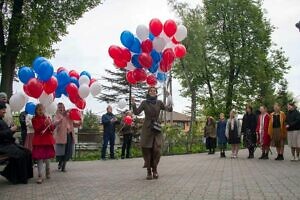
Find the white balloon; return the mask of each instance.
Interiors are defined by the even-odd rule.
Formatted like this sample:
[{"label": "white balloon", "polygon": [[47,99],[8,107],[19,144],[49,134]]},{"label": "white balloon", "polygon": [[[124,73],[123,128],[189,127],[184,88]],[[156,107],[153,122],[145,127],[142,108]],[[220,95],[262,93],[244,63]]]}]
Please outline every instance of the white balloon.
[{"label": "white balloon", "polygon": [[91,95],[95,97],[96,96],[99,94],[100,94],[101,90],[101,86],[99,82],[94,82],[90,87],[90,93],[93,94]]},{"label": "white balloon", "polygon": [[12,112],[13,111],[19,111],[25,106],[26,102],[26,98],[25,94],[21,93],[22,92],[18,92],[11,96],[11,97],[9,101],[10,107]]},{"label": "white balloon", "polygon": [[90,81],[89,77],[87,75],[83,75],[79,77],[79,83],[80,85],[87,84],[88,85]]},{"label": "white balloon", "polygon": [[45,106],[45,107],[53,102],[54,98],[53,99],[53,94],[48,94],[44,92],[43,92],[41,96],[39,98],[39,102]]},{"label": "white balloon", "polygon": [[171,41],[167,43],[165,47],[166,49],[169,48],[173,49],[173,52],[176,45]]},{"label": "white balloon", "polygon": [[50,115],[56,114],[55,113],[57,109],[57,106],[55,102],[53,102],[47,106],[46,107],[46,113]]},{"label": "white balloon", "polygon": [[124,68],[129,71],[136,69],[132,63],[130,62],[128,62],[126,67]]},{"label": "white balloon", "polygon": [[170,41],[171,43],[171,38],[168,37],[165,33],[166,32],[162,32],[159,37],[163,38],[165,40],[165,44],[169,43]]},{"label": "white balloon", "polygon": [[85,98],[89,95],[90,91],[90,89],[88,85],[87,84],[83,84],[82,86],[81,84],[78,90],[79,95],[81,98]]},{"label": "white balloon", "polygon": [[125,108],[127,104],[125,99],[121,99],[118,103],[118,106],[120,109],[124,109]]},{"label": "white balloon", "polygon": [[164,48],[166,44],[165,40],[163,38],[159,37],[155,37],[153,41],[153,47],[157,52],[161,52]]},{"label": "white balloon", "polygon": [[136,34],[138,38],[142,41],[146,40],[149,36],[149,30],[147,26],[143,25],[138,25],[136,29]]},{"label": "white balloon", "polygon": [[183,40],[187,37],[187,28],[183,25],[179,25],[178,27],[177,25],[177,30],[174,36],[176,40],[177,41],[179,42]]}]

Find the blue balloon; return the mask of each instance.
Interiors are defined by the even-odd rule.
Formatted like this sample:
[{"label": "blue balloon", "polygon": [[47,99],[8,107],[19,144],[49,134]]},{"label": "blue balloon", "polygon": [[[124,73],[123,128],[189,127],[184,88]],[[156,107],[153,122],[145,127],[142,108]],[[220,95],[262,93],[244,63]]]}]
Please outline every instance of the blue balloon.
[{"label": "blue balloon", "polygon": [[35,111],[36,105],[32,102],[28,102],[25,107],[25,112],[26,112],[31,115],[35,115]]},{"label": "blue balloon", "polygon": [[59,87],[65,86],[70,83],[70,77],[66,71],[62,71],[57,74],[58,86]]},{"label": "blue balloon", "polygon": [[56,89],[55,94],[55,98],[61,98],[62,94],[63,93],[59,93]]},{"label": "blue balloon", "polygon": [[153,63],[158,63],[161,59],[161,54],[154,50],[152,50],[150,54],[152,58],[152,60],[155,62]]},{"label": "blue balloon", "polygon": [[132,57],[131,61],[133,65],[137,68],[142,68],[142,67],[139,62],[138,60],[139,56],[139,54],[134,54]]},{"label": "blue balloon", "polygon": [[25,84],[27,84],[27,83],[30,79],[35,77],[34,70],[33,72],[32,68],[26,66],[22,66],[19,70],[18,72],[18,76],[21,82]]},{"label": "blue balloon", "polygon": [[86,71],[82,71],[80,74],[80,76],[85,75],[89,77],[90,80],[91,78],[91,77],[90,73]]},{"label": "blue balloon", "polygon": [[156,73],[158,69],[159,65],[160,64],[156,63],[153,62],[152,66],[148,69],[150,73],[151,72],[152,73]]},{"label": "blue balloon", "polygon": [[154,40],[155,36],[151,33],[149,33],[149,38],[152,42]]},{"label": "blue balloon", "polygon": [[128,49],[133,52],[136,53],[141,53],[141,44],[138,38],[134,38],[134,41],[131,47],[129,48]]},{"label": "blue balloon", "polygon": [[121,34],[120,38],[121,42],[125,47],[129,48],[133,45],[134,41],[134,39],[135,39],[133,34],[129,31],[123,31]]},{"label": "blue balloon", "polygon": [[166,81],[167,77],[168,76],[164,73],[159,73],[161,72],[157,73],[157,80],[160,82],[162,82]]},{"label": "blue balloon", "polygon": [[41,63],[40,64],[39,66],[42,71],[38,73],[38,79],[42,80],[43,81],[47,81],[52,77],[54,70],[54,69],[51,63],[47,61],[45,61]]},{"label": "blue balloon", "polygon": [[70,82],[73,83],[79,88],[80,85],[78,79],[74,77],[70,77]]},{"label": "blue balloon", "polygon": [[43,57],[36,57],[32,64],[32,66],[35,72],[39,74],[42,73],[42,69],[40,65],[42,62],[47,61],[47,59]]}]

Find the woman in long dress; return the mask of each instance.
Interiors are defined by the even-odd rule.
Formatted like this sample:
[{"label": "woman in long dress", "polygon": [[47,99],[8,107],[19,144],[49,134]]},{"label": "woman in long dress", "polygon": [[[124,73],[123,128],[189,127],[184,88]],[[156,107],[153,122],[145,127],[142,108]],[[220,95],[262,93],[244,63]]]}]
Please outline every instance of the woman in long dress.
[{"label": "woman in long dress", "polygon": [[232,109],[230,113],[230,117],[227,121],[226,130],[226,135],[228,139],[228,143],[231,144],[232,148],[232,154],[231,158],[237,158],[239,147],[241,140],[240,141],[241,132],[241,128],[240,124],[238,120],[235,116],[235,111],[233,110]]}]

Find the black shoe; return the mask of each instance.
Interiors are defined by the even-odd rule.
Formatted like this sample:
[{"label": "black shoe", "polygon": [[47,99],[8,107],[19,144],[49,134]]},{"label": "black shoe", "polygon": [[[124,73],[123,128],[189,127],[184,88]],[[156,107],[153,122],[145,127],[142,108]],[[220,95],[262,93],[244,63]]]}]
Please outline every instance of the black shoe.
[{"label": "black shoe", "polygon": [[123,155],[122,154],[121,159],[125,159],[125,156]]},{"label": "black shoe", "polygon": [[264,157],[262,159],[266,160],[269,159],[268,154],[267,152]]},{"label": "black shoe", "polygon": [[254,158],[254,154],[250,154],[249,157],[249,159],[253,159]]},{"label": "black shoe", "polygon": [[264,159],[265,155],[265,153],[262,153],[261,157],[258,158],[260,159]]},{"label": "black shoe", "polygon": [[279,153],[278,156],[274,159],[276,160],[280,160],[281,155]]}]

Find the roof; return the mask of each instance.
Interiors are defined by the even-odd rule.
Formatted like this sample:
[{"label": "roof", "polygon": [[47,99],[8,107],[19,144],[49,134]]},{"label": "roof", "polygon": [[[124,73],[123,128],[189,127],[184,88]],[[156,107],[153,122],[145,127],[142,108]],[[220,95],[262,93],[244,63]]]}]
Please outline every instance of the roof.
[{"label": "roof", "polygon": [[[187,115],[174,111],[172,112],[173,116],[173,121],[186,122],[190,121],[191,117]],[[166,112],[166,117],[167,121],[170,121],[171,117],[171,112]]]}]

